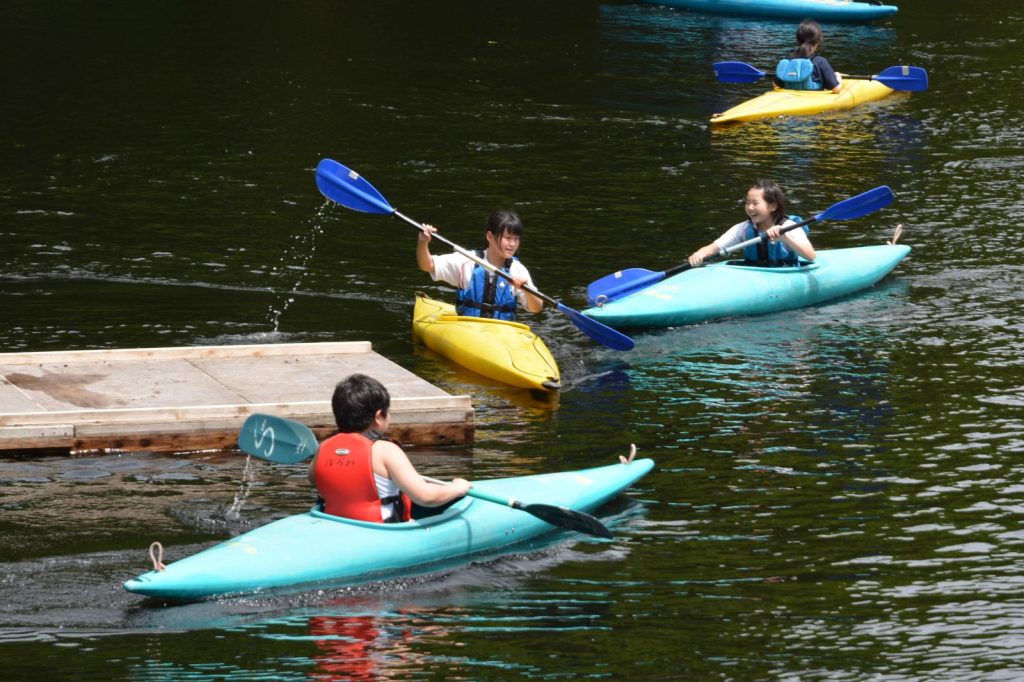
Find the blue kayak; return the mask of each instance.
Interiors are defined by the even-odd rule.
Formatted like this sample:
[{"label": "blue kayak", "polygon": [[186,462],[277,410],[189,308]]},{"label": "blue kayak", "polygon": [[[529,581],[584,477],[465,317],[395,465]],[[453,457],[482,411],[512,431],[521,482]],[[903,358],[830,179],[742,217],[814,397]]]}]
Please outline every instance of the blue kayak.
[{"label": "blue kayak", "polygon": [[[499,552],[556,529],[529,513],[467,496],[438,516],[396,524],[371,523],[333,516],[315,510],[281,519],[168,565],[164,571],[151,571],[124,583],[125,590],[147,596],[185,600],[324,585],[338,586],[415,573],[419,573],[482,553]],[[578,511],[589,511],[610,500],[653,468],[653,460],[639,459],[632,462],[580,470],[473,482],[473,490],[518,500],[563,506]]]},{"label": "blue kayak", "polygon": [[871,21],[894,15],[899,9],[895,6],[869,2],[859,2],[848,0],[641,0],[648,3],[712,13],[736,15],[784,18],[800,20],[810,18],[820,21]]},{"label": "blue kayak", "polygon": [[687,270],[634,293],[601,306],[583,310],[584,314],[614,328],[652,328],[696,323],[727,316],[765,314],[817,304],[870,287],[892,271],[909,252],[911,247],[897,244],[817,251],[815,262],[789,267],[761,267],[741,265],[742,261],[722,262]]}]

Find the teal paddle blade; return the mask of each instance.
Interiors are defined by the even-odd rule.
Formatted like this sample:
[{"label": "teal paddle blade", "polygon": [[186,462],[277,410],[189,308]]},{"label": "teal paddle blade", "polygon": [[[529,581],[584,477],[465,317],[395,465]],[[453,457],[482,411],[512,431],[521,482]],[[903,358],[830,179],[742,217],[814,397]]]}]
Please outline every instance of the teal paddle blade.
[{"label": "teal paddle blade", "polygon": [[294,464],[312,457],[318,451],[318,442],[312,431],[305,425],[296,421],[265,414],[256,413],[249,416],[242,425],[238,438],[239,449],[257,458],[272,462],[284,464]]}]

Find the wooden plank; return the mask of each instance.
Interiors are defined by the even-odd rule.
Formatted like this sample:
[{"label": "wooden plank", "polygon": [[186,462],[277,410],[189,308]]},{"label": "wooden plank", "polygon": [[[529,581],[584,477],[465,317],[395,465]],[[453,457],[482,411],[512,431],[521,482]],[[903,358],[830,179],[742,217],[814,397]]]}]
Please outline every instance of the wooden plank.
[{"label": "wooden plank", "polygon": [[33,400],[17,387],[6,380],[3,376],[3,370],[0,368],[0,413],[31,412],[40,410],[43,407]]},{"label": "wooden plank", "polygon": [[76,438],[68,448],[74,453],[81,453],[91,451],[108,451],[112,450],[162,452],[172,452],[176,453],[201,451],[233,449],[237,447],[237,430],[223,430],[219,431],[202,431],[166,433],[155,431],[145,434],[130,434],[113,438],[108,436]]},{"label": "wooden plank", "polygon": [[23,394],[36,403],[35,410],[66,411],[76,409],[107,409],[141,407],[167,407],[186,404],[229,404],[245,402],[242,396],[202,371],[187,360],[177,359],[150,360],[134,360],[124,364],[105,360],[73,363],[53,363],[20,366],[6,364],[0,365],[0,374]]},{"label": "wooden plank", "polygon": [[328,356],[312,356],[300,358],[285,356],[261,359],[258,364],[245,357],[196,360],[192,363],[209,376],[251,402],[306,400],[316,397],[329,401],[337,383],[352,373],[363,373],[375,377],[386,386],[394,399],[412,396],[447,396],[445,392],[423,380],[399,365],[377,354],[348,355],[343,358]]},{"label": "wooden plank", "polygon": [[[249,415],[256,412],[270,413],[297,418],[320,418],[325,424],[334,422],[329,401],[297,401],[274,403],[242,403],[218,405],[197,405],[168,408],[164,407],[43,412],[24,414],[0,415],[0,427],[43,425],[57,422],[77,424],[100,423],[114,424],[153,423],[195,420],[199,418],[243,421]],[[473,410],[469,396],[445,396],[435,398],[397,398],[392,401],[393,420],[401,419],[405,413],[416,413],[420,419],[429,419],[431,414],[439,414],[442,418],[450,414],[462,414]]]},{"label": "wooden plank", "polygon": [[122,362],[134,360],[147,360],[198,359],[216,357],[267,357],[277,355],[308,355],[369,353],[373,350],[369,341],[350,342],[320,342],[285,344],[245,344],[225,346],[202,346],[162,347],[131,349],[105,349],[10,353],[0,354],[3,365],[72,363],[105,361],[112,362]]},{"label": "wooden plank", "polygon": [[23,448],[46,447],[60,447],[69,446],[75,436],[75,427],[70,424],[47,424],[35,426],[20,426],[0,427],[0,442],[18,442]]}]

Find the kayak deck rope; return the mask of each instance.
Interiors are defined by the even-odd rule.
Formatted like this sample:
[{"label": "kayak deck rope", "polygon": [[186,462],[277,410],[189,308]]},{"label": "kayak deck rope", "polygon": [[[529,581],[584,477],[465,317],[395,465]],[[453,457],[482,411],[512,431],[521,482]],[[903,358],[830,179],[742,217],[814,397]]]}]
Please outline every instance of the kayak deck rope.
[{"label": "kayak deck rope", "polygon": [[149,555],[152,562],[154,571],[163,571],[167,568],[162,561],[163,555],[163,548],[160,542],[154,541],[149,548]]},{"label": "kayak deck rope", "polygon": [[620,463],[625,464],[631,463],[634,459],[637,453],[637,449],[635,444],[630,444],[630,452],[628,457],[620,455],[619,458]]}]

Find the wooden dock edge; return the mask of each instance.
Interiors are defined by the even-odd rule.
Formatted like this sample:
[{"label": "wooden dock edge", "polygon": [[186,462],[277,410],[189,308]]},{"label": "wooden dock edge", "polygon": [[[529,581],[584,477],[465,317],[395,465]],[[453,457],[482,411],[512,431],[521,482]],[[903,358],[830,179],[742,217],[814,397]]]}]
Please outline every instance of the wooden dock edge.
[{"label": "wooden dock edge", "polygon": [[[245,418],[254,413],[268,413],[297,420],[307,425],[322,438],[336,432],[330,401],[226,405],[196,407],[89,410],[19,415],[19,425],[6,426],[0,417],[0,455],[39,449],[68,452],[106,450],[177,452],[213,449],[233,449],[237,447],[238,432]],[[392,426],[390,435],[401,443],[415,443],[418,447],[472,443],[475,437],[474,409],[468,396],[447,396],[435,398],[395,398],[392,402]]]},{"label": "wooden dock edge", "polygon": [[[254,413],[268,413],[301,421],[323,437],[336,431],[329,397],[335,378],[351,371],[366,371],[379,377],[392,389],[391,436],[403,444],[425,446],[473,443],[475,436],[475,413],[469,396],[451,396],[375,352],[368,341],[82,350],[0,354],[0,366],[7,370],[0,377],[0,387],[13,409],[0,413],[0,455],[67,454],[89,451],[141,451],[180,452],[237,448],[238,431],[246,417]],[[114,391],[99,395],[95,405],[75,403],[74,390],[58,382],[68,376],[86,381],[99,377],[121,392],[140,387],[119,407],[107,395],[125,396]],[[275,372],[290,383],[283,399],[266,391],[260,372]],[[7,380],[14,376],[38,380],[24,389]],[[251,359],[256,363],[250,372],[236,363]],[[195,381],[195,393],[178,388],[187,381]],[[23,409],[31,401],[37,402],[39,409]]]}]

